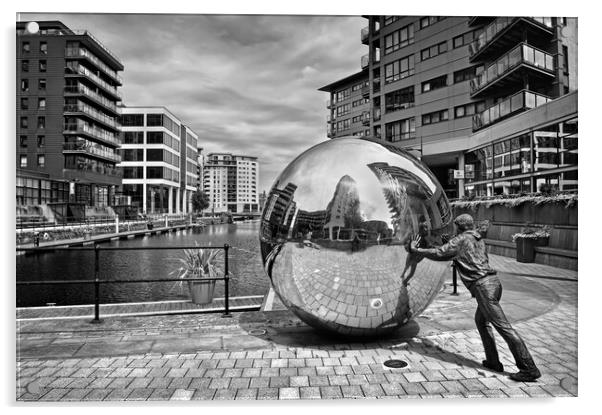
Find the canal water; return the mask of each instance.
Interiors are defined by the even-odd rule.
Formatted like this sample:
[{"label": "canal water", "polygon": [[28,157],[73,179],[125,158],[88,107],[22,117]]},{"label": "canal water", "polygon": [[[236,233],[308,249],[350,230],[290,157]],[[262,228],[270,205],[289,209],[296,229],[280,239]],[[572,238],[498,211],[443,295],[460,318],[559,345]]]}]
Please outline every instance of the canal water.
[{"label": "canal water", "polygon": [[[210,225],[201,231],[192,229],[100,244],[101,246],[130,247],[185,245],[222,246],[227,243],[231,246],[229,256],[230,296],[263,295],[268,292],[270,283],[263,269],[258,241],[259,221],[230,224]],[[101,280],[177,278],[172,272],[182,265],[176,260],[183,257],[183,252],[178,250],[100,251],[100,276]],[[30,255],[17,255],[16,260],[16,271],[17,281],[40,280],[45,281],[94,279],[94,251],[72,251]],[[101,303],[142,302],[190,299],[186,283],[163,283],[101,284]],[[17,307],[42,306],[51,303],[62,305],[92,304],[94,300],[94,285],[75,284],[71,285],[17,286]],[[222,297],[224,293],[224,282],[218,281],[215,288],[215,297]],[[223,256],[219,255],[219,264],[223,269]]]}]

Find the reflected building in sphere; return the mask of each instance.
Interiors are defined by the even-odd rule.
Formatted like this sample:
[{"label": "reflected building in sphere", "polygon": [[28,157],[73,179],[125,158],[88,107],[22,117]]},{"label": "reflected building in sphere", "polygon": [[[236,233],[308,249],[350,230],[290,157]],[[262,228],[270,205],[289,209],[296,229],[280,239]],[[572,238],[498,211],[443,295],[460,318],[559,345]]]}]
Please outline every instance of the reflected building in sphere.
[{"label": "reflected building in sphere", "polygon": [[[438,292],[448,269],[446,264],[422,260],[406,251],[406,245],[413,236],[419,233],[432,243],[439,243],[452,232],[449,203],[440,185],[432,174],[417,158],[402,150],[355,138],[343,138],[322,143],[309,149],[291,163],[279,176],[270,192],[262,217],[260,239],[263,262],[274,288],[284,304],[307,323],[317,328],[348,335],[374,335],[392,331],[405,324],[424,310]],[[402,280],[402,276],[410,281],[406,286]]]}]

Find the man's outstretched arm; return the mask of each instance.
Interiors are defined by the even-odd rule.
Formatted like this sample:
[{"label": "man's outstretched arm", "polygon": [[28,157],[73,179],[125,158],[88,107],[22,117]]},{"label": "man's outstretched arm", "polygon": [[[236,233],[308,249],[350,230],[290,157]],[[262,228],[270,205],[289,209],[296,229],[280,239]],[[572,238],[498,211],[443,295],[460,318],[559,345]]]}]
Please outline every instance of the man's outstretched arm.
[{"label": "man's outstretched arm", "polygon": [[437,261],[448,261],[454,258],[458,254],[459,248],[459,238],[455,237],[445,244],[435,248],[425,249],[427,248],[419,248],[418,246],[420,242],[420,236],[416,236],[410,243],[410,252],[414,252],[424,256],[429,259]]}]

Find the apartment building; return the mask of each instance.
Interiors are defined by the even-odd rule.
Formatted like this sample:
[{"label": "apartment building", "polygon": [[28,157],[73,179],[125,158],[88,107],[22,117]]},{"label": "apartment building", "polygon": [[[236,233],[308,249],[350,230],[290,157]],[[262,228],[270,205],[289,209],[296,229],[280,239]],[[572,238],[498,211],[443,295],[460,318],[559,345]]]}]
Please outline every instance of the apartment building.
[{"label": "apartment building", "polygon": [[120,146],[117,104],[122,99],[118,89],[123,83],[118,73],[124,69],[123,64],[113,53],[87,30],[73,30],[59,21],[17,22],[16,51],[16,139],[17,175],[16,196],[17,206],[51,205],[65,213],[67,204],[102,208],[111,205],[116,187],[121,184],[121,173],[115,166],[121,160],[117,150]]},{"label": "apartment building", "polygon": [[147,214],[168,213],[191,213],[191,197],[196,188],[198,135],[165,107],[120,107],[120,116],[122,143],[121,152],[122,161],[117,165],[123,172],[123,182],[119,194],[128,199],[129,204],[137,207]]},{"label": "apartment building", "polygon": [[327,137],[332,138],[347,136],[362,137],[370,135],[370,108],[368,70],[364,70],[318,89],[321,91],[327,92],[331,95],[327,101],[328,114],[327,117]]},{"label": "apartment building", "polygon": [[209,209],[213,212],[248,213],[259,212],[259,201],[257,188],[258,178],[258,162],[256,157],[240,155],[234,155],[230,153],[209,153],[205,159],[203,171],[203,190],[209,197]]},{"label": "apartment building", "polygon": [[[368,53],[360,58],[362,70],[368,70],[370,109],[370,135],[365,138],[410,150],[423,160],[438,178],[450,198],[461,197],[468,193],[483,195],[518,193],[537,191],[543,183],[559,190],[575,190],[577,181],[577,19],[554,17],[478,17],[408,16],[365,16],[369,23],[361,32],[361,42],[368,46]],[[336,87],[330,95],[339,93]]]}]

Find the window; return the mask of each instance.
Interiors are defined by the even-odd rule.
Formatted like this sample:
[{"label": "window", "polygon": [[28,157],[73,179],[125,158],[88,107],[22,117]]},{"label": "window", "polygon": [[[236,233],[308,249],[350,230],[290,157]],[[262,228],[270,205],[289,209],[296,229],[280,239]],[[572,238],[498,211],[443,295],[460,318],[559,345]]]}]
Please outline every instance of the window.
[{"label": "window", "polygon": [[337,122],[336,127],[337,131],[341,131],[346,130],[350,128],[351,120],[349,119],[345,119],[347,120],[344,120]]},{"label": "window", "polygon": [[46,98],[38,98],[38,109],[45,109],[46,107]]},{"label": "window", "polygon": [[448,120],[449,116],[448,115],[448,109],[434,112],[428,114],[424,114],[422,117],[422,125],[427,125],[444,121]]},{"label": "window", "polygon": [[563,66],[564,73],[569,73],[569,66],[568,47],[564,45],[562,47],[563,58],[562,56]]},{"label": "window", "polygon": [[469,44],[478,37],[481,31],[482,30],[474,30],[453,38],[453,48],[455,49]]},{"label": "window", "polygon": [[123,133],[123,143],[126,144],[143,144],[144,140],[143,139],[143,132],[141,131],[126,131],[124,132]]},{"label": "window", "polygon": [[22,79],[21,82],[21,91],[24,92],[28,92],[29,90],[29,83],[28,79]]},{"label": "window", "polygon": [[37,163],[38,167],[45,167],[45,155],[42,154],[37,156]]},{"label": "window", "polygon": [[22,168],[26,168],[28,164],[27,161],[27,155],[20,155],[20,167]]},{"label": "window", "polygon": [[454,83],[458,83],[470,80],[475,77],[483,71],[483,66],[481,65],[474,66],[454,72]]},{"label": "window", "polygon": [[23,110],[27,110],[29,108],[28,103],[28,98],[21,98],[21,103],[20,108]]},{"label": "window", "polygon": [[124,114],[120,116],[120,123],[123,127],[134,126],[144,126],[144,114]]},{"label": "window", "polygon": [[421,60],[423,61],[434,57],[440,54],[447,52],[447,42],[445,41],[438,44],[432,46],[428,48],[421,50]]},{"label": "window", "polygon": [[147,126],[162,126],[162,114],[148,114],[147,117]]},{"label": "window", "polygon": [[410,55],[410,56],[403,58],[386,65],[385,68],[385,83],[389,83],[397,81],[405,78],[414,74],[414,55]]},{"label": "window", "polygon": [[481,112],[485,110],[485,105],[484,101],[473,103],[469,103],[464,105],[456,106],[454,109],[454,118],[460,118],[470,116]]},{"label": "window", "polygon": [[23,42],[22,45],[22,53],[29,53],[30,51],[30,43],[28,42]]},{"label": "window", "polygon": [[443,76],[438,77],[422,83],[422,91],[423,93],[427,92],[444,87],[447,85],[447,75],[443,75]]},{"label": "window", "polygon": [[47,42],[40,42],[40,54],[46,55],[47,53]]},{"label": "window", "polygon": [[427,16],[420,19],[420,28],[423,29],[435,23],[444,19],[446,17],[434,16]]},{"label": "window", "polygon": [[44,78],[40,78],[38,82],[39,87],[38,90],[41,91],[46,91],[46,79]]},{"label": "window", "polygon": [[[159,131],[157,132],[147,132],[147,144],[163,144],[164,142],[164,133]],[[164,143],[169,145],[167,142]]]},{"label": "window", "polygon": [[27,136],[25,135],[21,135],[20,138],[20,147],[25,148],[27,147]]},{"label": "window", "polygon": [[21,63],[21,71],[24,72],[29,72],[29,60],[22,60]]},{"label": "window", "polygon": [[[386,140],[390,142],[394,142],[402,140],[410,139],[415,137],[415,122],[413,117],[388,124],[386,124]],[[376,134],[378,136],[381,134],[377,131]]]},{"label": "window", "polygon": [[162,149],[147,149],[146,152],[146,160],[149,161],[168,161],[164,155],[164,150]]},{"label": "window", "polygon": [[385,37],[385,54],[387,54],[406,46],[414,43],[414,24],[410,24],[386,36]]},{"label": "window", "polygon": [[351,92],[347,87],[347,89],[337,92],[336,97],[336,101],[339,102],[345,99],[346,99],[350,96],[350,92]]},{"label": "window", "polygon": [[23,128],[28,128],[28,117],[25,116],[20,118],[20,127]]},{"label": "window", "polygon": [[385,18],[384,25],[386,26],[400,19],[400,16],[385,16]]},{"label": "window", "polygon": [[37,147],[39,148],[43,148],[45,145],[45,137],[44,135],[41,135],[37,136]]},{"label": "window", "polygon": [[46,72],[47,68],[47,61],[45,60],[40,60],[39,63],[39,71],[42,72]]},{"label": "window", "polygon": [[414,90],[414,86],[410,86],[390,93],[385,95],[385,112],[391,112],[408,108],[413,106],[415,98]]},{"label": "window", "polygon": [[37,122],[38,129],[44,129],[45,127],[45,118],[44,116],[40,116],[39,118],[38,116],[38,124]]},{"label": "window", "polygon": [[337,108],[337,116],[342,116],[348,114],[350,110],[350,106],[349,104],[345,104],[338,107]]}]

